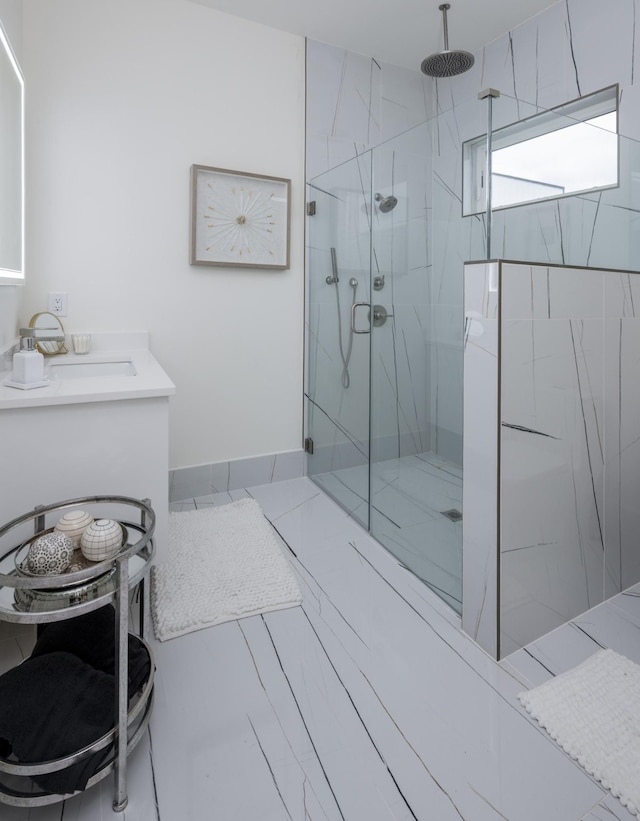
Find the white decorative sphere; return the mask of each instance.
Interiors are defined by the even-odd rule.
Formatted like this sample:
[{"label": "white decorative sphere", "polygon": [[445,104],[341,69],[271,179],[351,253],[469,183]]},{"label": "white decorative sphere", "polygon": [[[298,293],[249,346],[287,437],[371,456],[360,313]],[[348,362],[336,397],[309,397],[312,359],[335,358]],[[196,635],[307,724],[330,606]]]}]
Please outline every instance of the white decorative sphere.
[{"label": "white decorative sphere", "polygon": [[51,532],[40,537],[31,544],[27,557],[27,565],[30,572],[39,575],[55,575],[63,573],[69,565],[73,552],[73,546],[70,538],[64,534]]},{"label": "white decorative sphere", "polygon": [[95,562],[106,560],[116,555],[122,545],[122,529],[120,524],[114,520],[106,519],[99,519],[91,523],[82,534],[80,543],[82,554],[89,560]]},{"label": "white decorative sphere", "polygon": [[59,520],[54,528],[54,532],[59,532],[65,534],[71,539],[74,549],[79,549],[81,537],[84,530],[95,520],[87,511],[78,510],[65,513]]}]

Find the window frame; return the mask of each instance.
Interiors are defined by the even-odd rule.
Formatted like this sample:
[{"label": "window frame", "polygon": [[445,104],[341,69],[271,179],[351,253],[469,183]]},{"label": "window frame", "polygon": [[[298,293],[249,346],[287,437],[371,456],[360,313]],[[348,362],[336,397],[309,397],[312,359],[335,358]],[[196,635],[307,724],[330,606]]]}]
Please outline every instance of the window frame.
[{"label": "window frame", "polygon": [[[619,85],[615,84],[547,110],[529,116],[494,131],[492,135],[492,152],[567,128],[567,119],[573,119],[576,125],[608,113],[615,113],[616,127],[616,181],[610,184],[559,192],[539,197],[534,197],[492,207],[493,212],[529,204],[611,189],[620,187]],[[485,178],[486,174],[487,132],[462,143],[462,216],[472,216],[487,212]],[[542,181],[532,181],[544,186]]]}]

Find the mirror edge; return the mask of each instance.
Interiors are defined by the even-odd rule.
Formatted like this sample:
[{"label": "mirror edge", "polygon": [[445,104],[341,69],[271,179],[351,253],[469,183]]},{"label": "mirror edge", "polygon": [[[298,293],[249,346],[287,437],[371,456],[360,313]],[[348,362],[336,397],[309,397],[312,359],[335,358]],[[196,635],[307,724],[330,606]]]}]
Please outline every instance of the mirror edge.
[{"label": "mirror edge", "polygon": [[20,205],[21,219],[21,249],[20,253],[21,259],[20,269],[13,269],[0,267],[0,285],[24,285],[25,279],[25,147],[24,143],[25,131],[24,78],[21,69],[2,22],[0,20],[0,42],[13,68],[20,87],[20,131],[21,137],[20,142],[21,154],[20,158],[21,172],[21,201]]},{"label": "mirror edge", "polygon": [[[54,324],[58,325],[61,334],[63,338],[58,344],[56,341],[44,341],[38,342],[38,338],[37,334],[34,335],[35,347],[39,352],[45,356],[54,356],[68,353],[68,349],[66,345],[66,340],[64,327],[59,317],[48,311],[43,311],[37,313],[32,316],[29,322],[29,328],[46,330],[47,329],[54,330]],[[53,324],[49,325],[39,326],[39,319],[48,317],[52,318],[44,320],[47,322],[53,320]]]}]

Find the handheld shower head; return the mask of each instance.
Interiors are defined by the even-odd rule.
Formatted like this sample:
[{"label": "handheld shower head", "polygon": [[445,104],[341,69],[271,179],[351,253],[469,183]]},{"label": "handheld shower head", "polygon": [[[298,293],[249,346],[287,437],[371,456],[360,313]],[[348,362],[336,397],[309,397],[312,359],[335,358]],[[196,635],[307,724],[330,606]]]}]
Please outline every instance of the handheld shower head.
[{"label": "handheld shower head", "polygon": [[439,5],[439,10],[443,12],[444,34],[444,50],[429,56],[422,61],[421,70],[425,75],[436,78],[441,78],[455,76],[464,73],[473,66],[475,59],[470,52],[459,50],[449,50],[448,39],[447,12],[450,7],[449,2]]},{"label": "handheld shower head", "polygon": [[396,207],[398,201],[396,197],[392,195],[385,197],[379,193],[375,193],[375,200],[378,204],[378,208],[382,213],[386,213],[392,210]]},{"label": "handheld shower head", "polygon": [[336,251],[335,247],[331,247],[330,250],[331,261],[332,271],[332,275],[327,276],[325,280],[328,285],[335,284],[337,285],[339,281],[337,264]]}]

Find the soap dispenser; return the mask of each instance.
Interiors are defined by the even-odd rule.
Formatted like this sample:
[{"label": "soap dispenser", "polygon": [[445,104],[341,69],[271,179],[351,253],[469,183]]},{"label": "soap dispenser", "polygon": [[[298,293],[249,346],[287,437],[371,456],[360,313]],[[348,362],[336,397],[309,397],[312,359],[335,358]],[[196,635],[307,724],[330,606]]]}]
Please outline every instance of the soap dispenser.
[{"label": "soap dispenser", "polygon": [[48,384],[44,376],[44,357],[35,347],[33,337],[27,336],[22,338],[22,348],[14,354],[12,379],[4,384],[11,386],[26,389],[44,386]]}]

